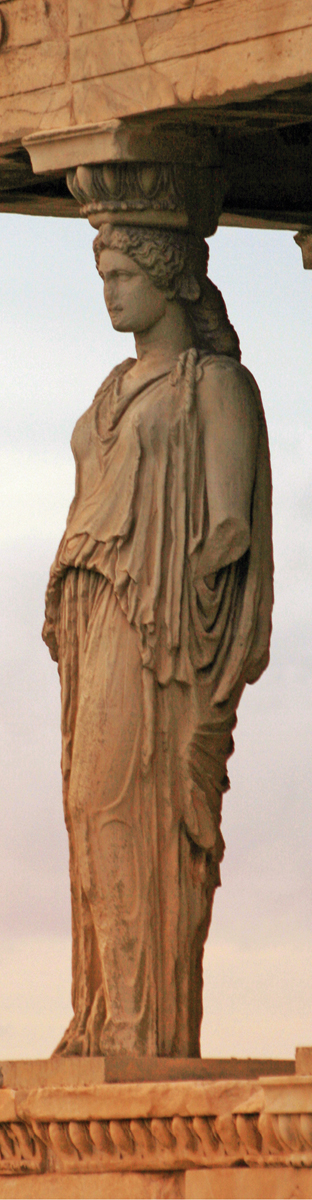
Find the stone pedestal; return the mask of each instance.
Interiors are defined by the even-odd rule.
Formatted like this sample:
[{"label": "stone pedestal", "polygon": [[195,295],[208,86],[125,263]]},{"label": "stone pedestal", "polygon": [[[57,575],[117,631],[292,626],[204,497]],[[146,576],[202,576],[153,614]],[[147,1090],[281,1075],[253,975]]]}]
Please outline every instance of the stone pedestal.
[{"label": "stone pedestal", "polygon": [[[54,1060],[47,1063],[2,1064],[3,1083],[14,1082],[15,1086],[2,1086],[0,1093],[0,1197],[5,1198],[94,1198],[182,1198],[266,1198],[312,1197],[312,1075],[293,1075],[294,1063],[281,1064],[285,1074],[243,1078],[187,1078],[134,1082],[91,1082],[105,1067],[104,1060]],[[202,1073],[213,1074],[213,1065],[198,1060]],[[253,1060],[245,1060],[245,1073],[252,1076]],[[109,1069],[117,1075],[119,1069],[116,1061]],[[159,1060],[164,1074],[166,1060]],[[237,1063],[237,1075],[242,1071],[242,1064]],[[145,1071],[154,1069],[145,1062]]]}]

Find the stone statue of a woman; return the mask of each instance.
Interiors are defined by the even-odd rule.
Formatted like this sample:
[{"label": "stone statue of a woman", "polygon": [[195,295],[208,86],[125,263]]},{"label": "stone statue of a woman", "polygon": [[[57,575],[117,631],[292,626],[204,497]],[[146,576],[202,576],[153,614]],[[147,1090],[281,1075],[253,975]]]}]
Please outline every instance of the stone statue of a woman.
[{"label": "stone statue of a woman", "polygon": [[105,302],[115,330],[134,332],[137,356],[116,366],[99,390],[90,408],[78,421],[71,441],[77,468],[76,493],[48,584],[44,638],[59,666],[62,697],[63,772],[65,816],[69,836],[73,926],[73,1019],[56,1053],[90,1055],[126,1052],[136,1055],[198,1056],[202,1003],[202,958],[223,851],[220,825],[222,794],[229,786],[225,763],[232,752],[236,711],[245,683],[255,681],[267,665],[271,620],[272,582],[270,470],[265,422],[258,389],[251,374],[240,364],[239,344],[219,292],[206,277],[207,244],[187,231],[112,222],[102,224],[94,243],[97,268],[104,281]]}]

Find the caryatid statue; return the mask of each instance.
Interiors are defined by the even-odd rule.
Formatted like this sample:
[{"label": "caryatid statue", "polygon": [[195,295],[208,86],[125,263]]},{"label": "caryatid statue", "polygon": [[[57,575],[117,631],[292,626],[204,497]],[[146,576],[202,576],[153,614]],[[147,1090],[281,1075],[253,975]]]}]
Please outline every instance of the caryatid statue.
[{"label": "caryatid statue", "polygon": [[[251,374],[240,362],[239,342],[219,291],[206,276],[208,253],[199,220],[190,217],[181,195],[181,171],[170,165],[117,164],[71,171],[70,186],[98,231],[94,244],[96,265],[104,284],[104,297],[114,330],[134,333],[137,357],[118,364],[99,389],[91,406],[78,421],[71,441],[77,469],[76,492],[48,582],[44,638],[59,666],[62,702],[62,760],[65,818],[69,836],[73,941],[73,1019],[55,1053],[71,1055],[104,1055],[119,1052],[135,1055],[198,1056],[202,1005],[202,960],[224,846],[220,829],[222,794],[229,786],[226,765],[232,750],[236,711],[245,683],[255,682],[268,664],[272,598],[271,487],[267,433],[259,391]],[[209,232],[217,226],[212,213]]]}]

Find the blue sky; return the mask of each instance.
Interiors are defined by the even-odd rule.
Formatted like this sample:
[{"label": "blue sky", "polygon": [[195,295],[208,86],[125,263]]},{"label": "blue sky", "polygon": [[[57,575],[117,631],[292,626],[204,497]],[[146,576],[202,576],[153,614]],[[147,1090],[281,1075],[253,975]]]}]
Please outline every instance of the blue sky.
[{"label": "blue sky", "polygon": [[[2,325],[2,387],[0,456],[1,528],[1,787],[2,831],[0,853],[0,1058],[49,1056],[70,1017],[70,919],[67,847],[61,800],[58,672],[41,640],[44,591],[49,567],[62,532],[73,489],[74,471],[69,441],[74,423],[111,367],[133,351],[132,336],[113,333],[104,307],[101,284],[93,264],[92,231],[86,221],[2,215],[1,321]],[[210,276],[220,287],[241,340],[243,360],[254,374],[262,392],[269,430],[273,466],[276,591],[271,666],[256,686],[246,689],[239,711],[235,756],[230,760],[231,792],[225,797],[223,829],[227,847],[206,954],[202,1053],[208,1056],[293,1056],[295,1045],[312,1044],[311,991],[311,850],[312,816],[309,748],[311,744],[312,456],[311,384],[312,379],[311,274],[303,271],[301,255],[291,233],[221,228],[210,243]]]}]

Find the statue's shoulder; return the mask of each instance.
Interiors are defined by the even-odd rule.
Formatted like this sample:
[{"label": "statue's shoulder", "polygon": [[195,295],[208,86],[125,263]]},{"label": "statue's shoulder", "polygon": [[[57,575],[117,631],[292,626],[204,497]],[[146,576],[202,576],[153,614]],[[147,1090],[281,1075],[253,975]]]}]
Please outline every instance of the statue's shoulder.
[{"label": "statue's shoulder", "polygon": [[227,377],[229,384],[232,381],[243,386],[246,382],[250,387],[251,383],[258,390],[257,385],[250,371],[243,365],[239,359],[231,355],[219,354],[209,354],[202,352],[199,357],[197,369],[197,379],[206,378],[210,380],[223,380]]},{"label": "statue's shoulder", "polygon": [[197,369],[197,390],[199,406],[203,419],[211,414],[212,409],[222,409],[223,413],[230,408],[234,416],[236,408],[238,413],[243,406],[246,417],[248,413],[251,420],[255,420],[262,409],[260,392],[254,378],[249,370],[239,361],[230,355],[202,354],[199,359]]}]

